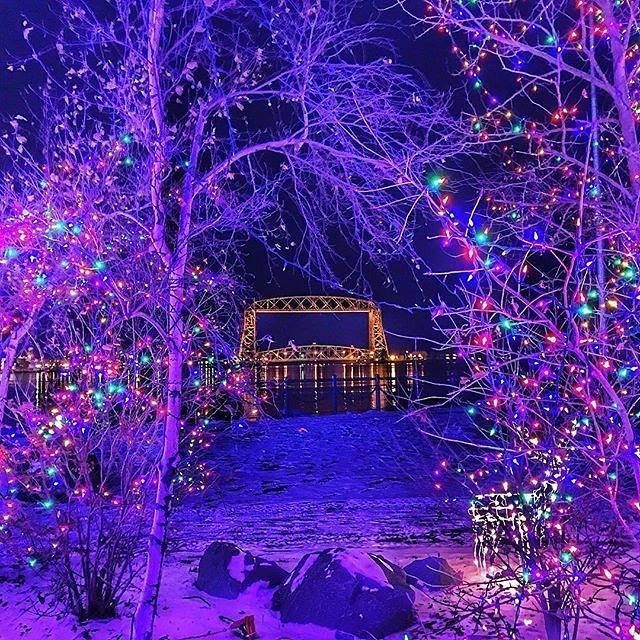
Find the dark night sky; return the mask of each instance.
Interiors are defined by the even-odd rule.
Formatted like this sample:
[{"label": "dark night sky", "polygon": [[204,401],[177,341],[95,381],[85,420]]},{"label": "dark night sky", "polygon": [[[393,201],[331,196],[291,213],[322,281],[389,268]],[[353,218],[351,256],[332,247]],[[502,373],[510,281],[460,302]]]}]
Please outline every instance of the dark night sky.
[{"label": "dark night sky", "polygon": [[[414,348],[414,337],[433,337],[428,313],[417,309],[427,305],[428,301],[442,291],[442,286],[436,276],[418,275],[416,280],[407,265],[395,264],[391,269],[392,287],[385,283],[385,278],[372,270],[367,275],[374,300],[382,305],[384,323],[392,351]],[[23,54],[25,50],[22,21],[24,15],[34,22],[47,22],[56,0],[0,0],[0,13],[3,23],[0,33],[0,54],[4,63],[0,68],[0,113],[3,120],[18,113],[27,113],[33,105],[37,109],[37,97],[25,94],[26,83],[34,84],[34,78],[20,73],[11,73],[5,70],[11,54]],[[444,91],[451,90],[450,77],[446,68],[448,47],[445,39],[422,38],[414,40],[408,22],[401,13],[382,14],[382,20],[396,25],[388,30],[397,48],[396,60],[420,73],[433,88]],[[262,335],[269,334],[284,344],[293,337],[299,345],[313,341],[343,344],[361,344],[364,334],[363,316],[344,315],[331,321],[315,322],[319,334],[313,335],[313,316],[307,318],[297,317],[298,327],[292,331],[290,321],[280,328],[271,320],[259,330]],[[266,269],[266,259],[261,254],[247,255],[248,270],[253,279],[250,283],[256,291],[256,297],[331,292],[319,283],[311,282],[300,274],[276,264]],[[438,271],[447,260],[437,244],[426,240],[427,232],[427,228],[417,238],[419,252],[430,267]],[[418,348],[428,348],[426,342],[418,341]],[[401,334],[412,339],[401,339]],[[335,337],[338,332],[341,337],[339,341]],[[412,307],[416,310],[410,312],[406,309]]]}]

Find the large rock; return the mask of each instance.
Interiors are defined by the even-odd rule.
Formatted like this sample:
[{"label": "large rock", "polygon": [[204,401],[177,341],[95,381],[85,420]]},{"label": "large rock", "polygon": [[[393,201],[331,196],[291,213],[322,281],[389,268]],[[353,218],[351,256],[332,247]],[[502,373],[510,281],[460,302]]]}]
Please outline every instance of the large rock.
[{"label": "large rock", "polygon": [[415,595],[407,583],[404,571],[399,567],[376,555],[339,549],[330,549],[305,555],[282,586],[274,594],[274,608],[280,611],[282,622],[310,623],[353,634],[358,637],[377,638],[405,629],[415,621],[416,617],[413,603]]},{"label": "large rock", "polygon": [[415,560],[404,567],[409,584],[430,589],[444,589],[449,587],[456,586],[462,583],[462,573],[456,571],[449,565],[445,559],[433,556]]},{"label": "large rock", "polygon": [[200,561],[196,583],[196,587],[213,596],[229,599],[233,599],[251,585],[257,582],[263,582],[269,587],[276,587],[283,583],[288,576],[287,572],[275,563],[264,559],[242,550],[234,544],[223,542],[213,542],[205,551]]}]

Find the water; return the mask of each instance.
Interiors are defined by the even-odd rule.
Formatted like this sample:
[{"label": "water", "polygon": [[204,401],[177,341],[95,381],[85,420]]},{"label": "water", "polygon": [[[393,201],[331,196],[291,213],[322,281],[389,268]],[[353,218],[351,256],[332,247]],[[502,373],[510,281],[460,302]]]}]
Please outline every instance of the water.
[{"label": "water", "polygon": [[70,376],[68,371],[52,368],[45,368],[41,369],[35,369],[16,370],[11,379],[9,394],[10,399],[17,402],[34,402],[37,408],[41,408],[51,396],[51,394],[69,382]]},{"label": "water", "polygon": [[431,363],[423,360],[362,364],[352,363],[315,363],[273,364],[257,367],[255,374],[256,387],[262,410],[275,415],[317,414],[405,408],[412,402],[416,402],[436,394],[438,385],[437,379],[442,377],[455,379],[456,373],[454,367],[433,369]]},{"label": "water", "polygon": [[[430,404],[445,395],[449,386],[454,386],[459,377],[459,362],[447,359],[430,356],[419,360],[402,360],[377,363],[317,362],[260,365],[251,372],[254,380],[254,394],[259,404],[245,408],[248,414],[264,412],[274,416],[333,413],[406,408],[409,404],[419,402]],[[70,381],[69,371],[48,367],[16,371],[13,377],[10,393],[12,399],[17,402],[32,401],[39,407],[45,405],[53,392]],[[213,370],[205,364],[202,369],[202,379],[205,387],[216,384]]]}]

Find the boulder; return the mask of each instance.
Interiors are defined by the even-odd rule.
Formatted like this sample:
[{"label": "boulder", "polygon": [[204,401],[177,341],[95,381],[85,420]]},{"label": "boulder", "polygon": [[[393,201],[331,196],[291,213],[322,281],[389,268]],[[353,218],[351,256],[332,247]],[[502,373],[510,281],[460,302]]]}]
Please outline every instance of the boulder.
[{"label": "boulder", "polygon": [[214,542],[206,549],[199,563],[196,587],[212,596],[229,599],[234,599],[252,584],[259,582],[264,582],[266,586],[273,588],[282,584],[289,574],[277,564],[242,550],[234,544],[225,542]]},{"label": "boulder", "polygon": [[417,620],[413,603],[415,595],[407,583],[404,570],[377,555],[341,549],[329,549],[305,555],[275,594],[273,603],[274,609],[280,610],[282,622],[311,623],[363,638],[380,638],[392,633],[404,630]]},{"label": "boulder", "polygon": [[443,589],[462,584],[462,572],[457,572],[449,565],[445,559],[433,556],[415,560],[403,568],[406,573],[409,584],[422,588],[433,589]]}]

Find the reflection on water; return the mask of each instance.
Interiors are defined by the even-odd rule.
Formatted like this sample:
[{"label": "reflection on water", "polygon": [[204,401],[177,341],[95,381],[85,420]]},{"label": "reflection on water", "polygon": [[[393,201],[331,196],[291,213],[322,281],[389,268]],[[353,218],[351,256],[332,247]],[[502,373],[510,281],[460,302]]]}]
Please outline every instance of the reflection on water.
[{"label": "reflection on water", "polygon": [[[253,371],[255,395],[258,399],[259,409],[273,415],[290,415],[312,413],[358,412],[373,409],[392,409],[405,408],[411,403],[432,403],[435,399],[444,397],[460,377],[459,361],[431,356],[420,360],[408,360],[366,364],[346,363],[298,363],[261,365]],[[41,408],[54,391],[70,381],[69,371],[49,368],[15,371],[9,395],[16,402],[33,401]],[[203,386],[216,386],[220,380],[213,368],[203,365],[201,375]]]},{"label": "reflection on water", "polygon": [[34,402],[38,408],[42,407],[53,392],[68,383],[70,377],[68,371],[56,369],[31,369],[29,370],[19,370],[14,372],[11,379],[9,394],[10,399],[18,402]]},{"label": "reflection on water", "polygon": [[455,376],[455,368],[440,366],[437,372],[430,370],[433,362],[418,360],[411,361],[363,364],[345,363],[316,363],[272,364],[259,367],[256,372],[256,388],[263,410],[275,414],[327,413],[349,411],[363,411],[373,409],[392,409],[405,408],[411,403],[437,394],[438,380],[447,369],[450,373],[449,377],[453,380]]}]

